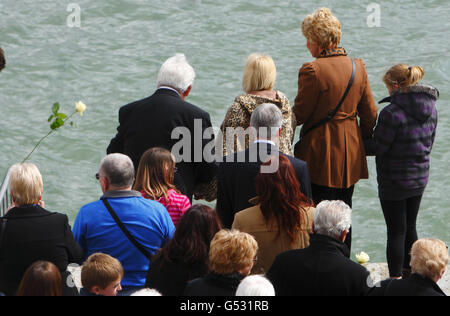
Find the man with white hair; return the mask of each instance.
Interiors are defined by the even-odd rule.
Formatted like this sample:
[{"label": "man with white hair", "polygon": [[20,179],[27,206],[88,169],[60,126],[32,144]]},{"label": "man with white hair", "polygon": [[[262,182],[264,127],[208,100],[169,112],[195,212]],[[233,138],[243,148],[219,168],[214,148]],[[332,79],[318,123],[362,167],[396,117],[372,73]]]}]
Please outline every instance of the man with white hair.
[{"label": "man with white hair", "polygon": [[103,159],[96,177],[100,183],[103,194],[100,200],[88,204],[82,207],[77,216],[74,224],[73,231],[75,238],[83,249],[85,259],[95,253],[102,253],[107,254],[117,259],[122,263],[124,270],[124,277],[121,284],[125,295],[144,287],[149,266],[149,259],[156,251],[164,246],[172,238],[175,228],[169,214],[163,205],[157,202],[143,198],[140,192],[131,190],[134,180],[134,166],[130,158],[122,154],[110,154]]},{"label": "man with white hair", "polygon": [[[190,134],[190,145],[183,148],[182,158],[177,157],[177,169],[174,181],[178,190],[192,200],[195,186],[201,183],[206,183],[214,178],[216,171],[215,164],[206,162],[203,156],[204,147],[214,139],[214,135],[203,138],[206,129],[212,128],[210,115],[200,108],[185,101],[191,91],[195,76],[194,70],[189,64],[183,54],[177,54],[166,61],[162,66],[157,77],[157,90],[152,96],[132,103],[122,107],[119,112],[119,122],[118,133],[111,141],[106,153],[122,153],[128,155],[133,161],[136,171],[141,157],[147,149],[154,147],[162,147],[171,151],[180,140],[179,138],[172,139],[172,132],[176,129],[183,129]],[[183,142],[186,135],[183,134]]]},{"label": "man with white hair", "polygon": [[[254,206],[248,201],[256,196],[255,179],[260,171],[265,172],[276,172],[279,166],[274,164],[262,170],[261,165],[268,160],[271,155],[285,155],[278,150],[278,144],[281,131],[283,117],[281,111],[275,104],[269,103],[259,105],[253,112],[250,121],[250,132],[255,140],[247,150],[224,157],[218,171],[217,212],[225,228],[231,228],[234,218],[235,213]],[[309,171],[306,163],[294,157],[286,155],[294,168],[302,193],[312,199],[312,195]],[[233,137],[226,137],[233,140]]]},{"label": "man with white hair", "polygon": [[341,201],[322,201],[316,208],[314,223],[314,233],[310,239],[310,246],[304,249],[287,251],[277,256],[267,275],[274,286],[277,295],[282,296],[363,296],[368,293],[372,284],[369,272],[362,266],[348,259],[350,251],[344,242],[352,221],[351,216],[352,211],[348,205]]}]

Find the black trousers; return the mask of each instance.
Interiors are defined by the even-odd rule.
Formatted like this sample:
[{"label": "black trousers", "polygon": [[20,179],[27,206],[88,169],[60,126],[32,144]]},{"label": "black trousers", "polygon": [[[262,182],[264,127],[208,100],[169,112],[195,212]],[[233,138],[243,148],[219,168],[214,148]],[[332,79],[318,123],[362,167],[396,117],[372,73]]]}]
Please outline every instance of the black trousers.
[{"label": "black trousers", "polygon": [[[340,188],[332,188],[324,186],[317,185],[312,183],[311,185],[313,197],[313,200],[316,205],[320,203],[321,201],[326,200],[340,200],[344,202],[352,208],[352,199],[354,191],[354,185],[346,189]],[[347,236],[345,242],[351,252],[352,236],[352,229],[351,227]]]},{"label": "black trousers", "polygon": [[381,200],[381,205],[384,215],[387,227],[387,247],[386,252],[389,269],[390,277],[402,277],[402,269],[410,269],[410,251],[414,242],[418,240],[416,225],[417,218],[420,206],[422,195],[398,201],[385,200]]}]

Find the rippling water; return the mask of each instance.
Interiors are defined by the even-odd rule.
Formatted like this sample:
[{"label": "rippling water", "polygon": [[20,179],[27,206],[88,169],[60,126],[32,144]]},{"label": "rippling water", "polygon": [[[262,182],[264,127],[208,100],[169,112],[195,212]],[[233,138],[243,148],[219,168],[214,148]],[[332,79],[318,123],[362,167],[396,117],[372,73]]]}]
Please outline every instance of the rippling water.
[{"label": "rippling water", "polygon": [[[439,124],[433,155],[430,182],[424,197],[418,224],[420,237],[436,237],[450,243],[449,214],[450,196],[447,192],[449,185],[450,136],[449,123],[449,42],[448,38],[450,6],[448,0],[380,2],[381,26],[370,28],[367,23],[369,1],[276,1],[151,0],[107,1],[0,0],[0,44],[7,54],[7,67],[0,75],[0,102],[2,118],[0,132],[0,178],[9,166],[23,159],[38,139],[48,132],[47,120],[52,103],[60,101],[63,112],[71,112],[76,101],[82,100],[89,106],[84,118],[75,118],[75,127],[65,127],[50,137],[31,158],[38,165],[44,177],[45,192],[44,196],[48,209],[68,214],[72,222],[83,204],[99,198],[101,192],[94,175],[117,126],[117,113],[120,106],[149,95],[154,91],[156,74],[165,59],[179,52],[185,53],[198,75],[189,100],[210,112],[214,125],[219,126],[229,105],[241,91],[242,70],[247,56],[253,52],[262,52],[273,56],[278,69],[277,89],[282,91],[293,101],[296,95],[298,68],[311,59],[299,26],[305,16],[320,6],[330,7],[343,25],[342,44],[353,57],[364,58],[376,101],[387,95],[380,77],[394,63],[403,62],[423,66],[427,72],[424,82],[437,86],[442,94],[438,104]],[[363,250],[369,253],[374,261],[385,261],[386,228],[377,197],[376,177],[374,159],[369,157],[371,179],[358,183],[354,199],[354,252]],[[67,26],[68,6],[73,1],[81,7],[81,28]]]}]

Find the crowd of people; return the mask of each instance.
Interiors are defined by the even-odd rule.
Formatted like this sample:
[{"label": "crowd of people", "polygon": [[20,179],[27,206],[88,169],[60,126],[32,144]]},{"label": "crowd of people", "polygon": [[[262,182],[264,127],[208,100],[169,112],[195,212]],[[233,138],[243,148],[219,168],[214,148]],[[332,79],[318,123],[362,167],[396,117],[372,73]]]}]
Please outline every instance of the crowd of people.
[{"label": "crowd of people", "polygon": [[[10,171],[10,188],[13,204],[0,223],[0,291],[7,295],[162,296],[179,296],[336,295],[340,296],[445,295],[437,284],[449,264],[448,247],[438,239],[418,239],[416,225],[421,200],[428,181],[430,158],[437,126],[436,102],[439,96],[438,89],[420,83],[424,75],[423,67],[398,64],[389,69],[383,79],[390,96],[381,102],[390,102],[378,115],[363,60],[349,58],[344,48],[340,47],[341,27],[339,20],[325,7],[304,18],[302,26],[308,49],[315,60],[302,66],[299,72],[297,97],[293,106],[282,92],[275,89],[277,67],[270,56],[251,54],[246,62],[243,79],[243,95],[238,96],[228,110],[219,135],[208,133],[211,123],[209,113],[186,101],[192,89],[196,73],[182,53],[170,58],[162,65],[157,77],[157,91],[151,96],[120,108],[118,134],[112,139],[96,176],[103,194],[101,198],[81,208],[71,229],[66,215],[47,211],[42,201],[43,181],[38,168],[32,163],[15,164]],[[379,198],[387,226],[387,256],[390,278],[374,286],[367,268],[350,260],[352,234],[352,201],[355,183],[368,177],[366,155],[376,155]],[[81,279],[83,287],[78,292],[67,269],[69,263],[82,264]],[[195,139],[180,149],[173,131],[181,127]],[[212,142],[222,161],[212,160],[205,153]],[[193,204],[194,198],[217,202],[215,210],[203,204]],[[301,124],[300,141],[294,145],[294,131]],[[0,66],[4,66],[4,57],[1,49]]]}]

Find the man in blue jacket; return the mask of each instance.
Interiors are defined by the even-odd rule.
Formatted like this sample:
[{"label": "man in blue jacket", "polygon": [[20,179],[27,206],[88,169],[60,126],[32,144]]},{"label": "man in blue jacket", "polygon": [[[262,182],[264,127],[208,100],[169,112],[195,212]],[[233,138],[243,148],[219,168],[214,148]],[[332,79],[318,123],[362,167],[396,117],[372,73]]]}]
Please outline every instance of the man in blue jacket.
[{"label": "man in blue jacket", "polygon": [[[86,258],[92,254],[100,252],[107,254],[119,260],[123,265],[125,274],[122,281],[123,295],[129,294],[144,287],[149,264],[149,256],[154,254],[158,249],[163,247],[172,238],[175,228],[167,211],[163,205],[157,202],[143,198],[140,193],[131,189],[134,181],[134,165],[130,158],[122,154],[112,154],[105,157],[102,161],[97,176],[104,194],[100,200],[83,206],[78,214],[74,224],[73,232],[76,239],[83,249]],[[117,220],[112,217],[115,212]],[[119,227],[120,222],[124,227]],[[124,232],[128,231],[129,236]]]}]

